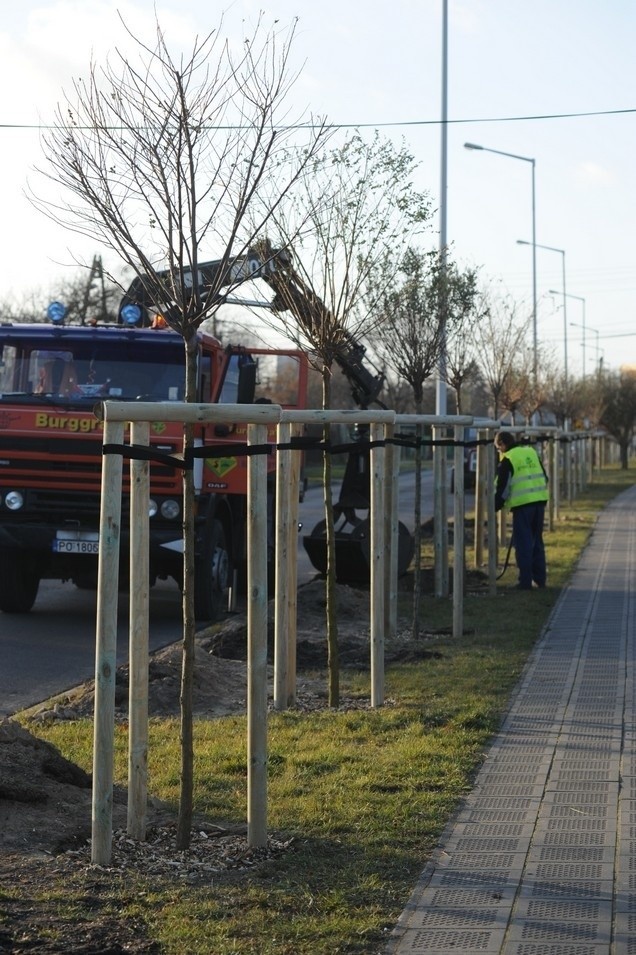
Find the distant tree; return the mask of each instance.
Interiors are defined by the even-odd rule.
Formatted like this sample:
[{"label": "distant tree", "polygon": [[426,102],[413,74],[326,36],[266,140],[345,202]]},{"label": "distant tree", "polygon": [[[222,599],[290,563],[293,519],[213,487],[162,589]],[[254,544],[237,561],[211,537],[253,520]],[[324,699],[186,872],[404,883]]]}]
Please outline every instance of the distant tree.
[{"label": "distant tree", "polygon": [[43,311],[41,305],[37,301],[37,296],[33,293],[29,293],[21,302],[12,297],[5,298],[0,303],[0,320],[19,324],[35,322],[43,320]]},{"label": "distant tree", "polygon": [[552,349],[540,342],[536,354],[536,369],[535,365],[535,351],[529,344],[526,348],[526,363],[532,369],[529,375],[529,385],[527,393],[522,399],[520,407],[526,421],[530,424],[536,416],[540,422],[546,413],[550,411],[550,397],[553,383],[559,376],[559,364]]},{"label": "distant tree", "polygon": [[492,418],[497,419],[503,409],[503,400],[506,386],[516,364],[523,351],[530,324],[528,319],[523,320],[518,317],[516,304],[509,294],[490,288],[483,291],[482,318],[475,328],[474,335],[476,359],[479,363],[480,371],[489,393]]},{"label": "distant tree", "polygon": [[120,286],[111,279],[103,269],[101,256],[95,255],[90,268],[76,271],[69,277],[62,277],[51,285],[49,297],[44,307],[52,300],[61,301],[67,308],[65,323],[82,325],[98,322],[113,322],[117,321],[121,292]]},{"label": "distant tree", "polygon": [[394,410],[400,414],[412,414],[415,410],[413,393],[408,383],[386,369],[385,376],[384,390],[382,395],[382,399],[386,406]]},{"label": "distant tree", "polygon": [[93,259],[90,269],[60,284],[57,296],[68,308],[66,322],[82,325],[95,322],[109,322],[117,320],[119,304],[121,297],[121,288],[104,272],[101,256],[96,255]]},{"label": "distant tree", "polygon": [[[474,309],[477,301],[476,273],[471,270],[462,272],[453,264],[442,258],[438,251],[423,252],[410,247],[403,256],[395,279],[392,283],[383,275],[378,276],[371,285],[371,293],[378,301],[382,320],[377,329],[374,347],[381,359],[412,391],[415,414],[423,414],[424,385],[439,364],[442,351],[446,342],[453,343],[452,373],[455,381],[457,400],[461,402],[461,388],[469,373],[470,361],[461,341],[463,332],[468,338],[468,326],[476,317]],[[416,430],[414,524],[415,551],[412,632],[414,638],[418,637],[421,596],[421,510],[422,426],[418,423]]]},{"label": "distant tree", "polygon": [[621,468],[627,469],[629,465],[629,453],[634,441],[636,430],[636,372],[632,370],[622,370],[617,373],[608,373],[603,376],[602,385],[604,400],[604,407],[600,416],[600,423],[618,443],[620,451]]},{"label": "distant tree", "polygon": [[468,354],[461,355],[452,345],[447,354],[444,377],[447,384],[451,389],[454,401],[455,413],[461,415],[471,413],[466,403],[466,394],[470,387],[478,382],[480,374],[478,362],[473,358],[469,358]]},{"label": "distant tree", "polygon": [[581,405],[581,391],[579,383],[570,376],[566,376],[562,368],[553,367],[548,377],[547,392],[547,402],[554,414],[559,427],[564,428],[569,427],[572,421],[576,419]]},{"label": "distant tree", "polygon": [[600,427],[602,418],[605,410],[607,398],[607,392],[604,386],[606,376],[601,370],[581,380],[581,411],[583,418],[588,420],[589,426],[595,428]]},{"label": "distant tree", "polygon": [[393,370],[395,374],[409,385],[412,390],[416,414],[421,414],[424,384],[436,368],[444,340],[444,324],[440,312],[441,289],[444,278],[444,267],[438,252],[423,252],[409,247],[397,265],[392,261],[386,263],[388,271],[382,271],[371,281],[368,294],[377,302],[377,322],[374,350],[384,364]]},{"label": "distant tree", "polygon": [[471,414],[482,417],[487,417],[489,413],[489,402],[487,388],[483,379],[478,363],[475,377],[466,381],[463,387],[463,392],[462,405],[465,409],[464,413]]},{"label": "distant tree", "polygon": [[525,360],[528,353],[524,354],[524,349],[520,349],[511,366],[508,375],[505,377],[500,395],[500,402],[501,410],[509,413],[512,424],[518,424],[518,417],[522,417],[528,421],[532,415],[525,416],[524,410],[527,406],[533,410],[535,405],[531,364]]},{"label": "distant tree", "polygon": [[[332,370],[330,385],[331,409],[352,409],[356,406],[352,393],[351,385],[341,369],[336,365]],[[320,369],[313,364],[309,367],[308,382],[308,408],[322,408],[323,394],[323,377]]]},{"label": "distant tree", "polygon": [[[383,276],[384,291],[380,293],[382,323],[378,327],[375,348],[382,359],[411,389],[415,414],[422,414],[425,383],[439,363],[447,323],[441,308],[442,284],[444,280],[444,265],[438,252],[424,252],[409,248],[401,261],[396,279],[392,284]],[[414,639],[419,636],[421,595],[421,483],[423,426],[417,423],[415,430],[415,473],[412,635]],[[373,294],[379,295],[374,287]]]},{"label": "distant tree", "polygon": [[483,297],[479,294],[477,269],[468,269],[462,271],[450,262],[445,270],[448,293],[446,304],[447,314],[445,342],[444,371],[445,381],[452,390],[455,397],[456,414],[460,415],[465,413],[463,396],[465,386],[477,381],[479,370],[474,351],[474,340],[475,328],[485,316],[486,307]]},{"label": "distant tree", "polygon": [[46,308],[51,301],[62,301],[67,308],[65,321],[70,324],[83,324],[87,321],[102,321],[107,322],[116,320],[121,293],[120,287],[106,276],[101,267],[101,257],[95,256],[92,267],[88,272],[83,268],[74,271],[72,275],[62,275],[51,280],[47,289],[37,288],[30,289],[19,298],[12,298],[0,303],[0,319],[21,323],[47,322]]}]

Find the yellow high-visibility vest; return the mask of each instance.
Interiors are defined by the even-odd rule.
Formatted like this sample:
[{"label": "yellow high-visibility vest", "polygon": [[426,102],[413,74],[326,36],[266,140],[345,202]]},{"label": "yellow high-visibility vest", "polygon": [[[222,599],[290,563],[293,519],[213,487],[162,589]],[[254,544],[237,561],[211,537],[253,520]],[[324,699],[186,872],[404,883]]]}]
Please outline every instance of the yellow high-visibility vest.
[{"label": "yellow high-visibility vest", "polygon": [[547,502],[549,497],[547,481],[537,453],[531,446],[519,445],[504,453],[503,457],[508,458],[512,466],[513,471],[506,488],[506,495],[505,506],[511,509],[528,503]]}]

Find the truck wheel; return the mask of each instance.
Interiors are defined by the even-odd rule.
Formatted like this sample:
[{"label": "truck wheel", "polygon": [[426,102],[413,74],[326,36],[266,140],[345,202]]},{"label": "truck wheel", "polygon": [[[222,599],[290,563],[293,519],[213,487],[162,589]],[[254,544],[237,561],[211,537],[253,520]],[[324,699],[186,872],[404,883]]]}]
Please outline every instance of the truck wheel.
[{"label": "truck wheel", "polygon": [[195,586],[194,599],[196,620],[216,621],[228,608],[228,593],[231,580],[231,564],[224,524],[215,518],[211,523],[202,556],[197,559],[195,565]]},{"label": "truck wheel", "polygon": [[40,578],[28,555],[11,555],[5,554],[0,557],[0,610],[5,613],[27,613],[32,609],[38,592]]}]

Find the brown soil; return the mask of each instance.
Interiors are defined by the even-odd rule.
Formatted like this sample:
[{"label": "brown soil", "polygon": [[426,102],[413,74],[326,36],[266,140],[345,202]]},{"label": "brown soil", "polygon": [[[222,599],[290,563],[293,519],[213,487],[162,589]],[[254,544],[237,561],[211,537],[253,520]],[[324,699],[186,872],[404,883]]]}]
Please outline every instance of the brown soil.
[{"label": "brown soil", "polygon": [[[189,853],[176,853],[174,816],[162,806],[150,805],[147,843],[140,844],[126,838],[126,792],[115,790],[113,817],[115,836],[112,864],[105,869],[90,864],[91,780],[85,772],[62,757],[58,751],[12,719],[0,722],[0,953],[79,953],[86,955],[160,952],[155,943],[144,938],[142,923],[120,916],[108,901],[113,880],[125,885],[126,873],[142,872],[166,879],[195,882],[213,872],[239,877],[242,871],[253,870],[259,859],[288,850],[289,841],[272,838],[267,849],[256,852],[247,847],[244,828],[229,827],[221,821],[198,820]],[[197,635],[194,710],[198,717],[219,718],[246,709],[246,621],[239,615]],[[301,590],[298,637],[298,707],[307,710],[327,705],[324,667],[326,662],[324,582],[317,580]],[[369,592],[338,585],[339,641],[342,667],[360,669],[369,667]],[[179,715],[180,645],[176,644],[153,654],[149,671],[149,711],[151,716]],[[38,708],[29,715],[37,734],[37,722],[61,719],[70,720],[93,714],[93,681]],[[47,892],[69,881],[82,886],[82,912],[91,911],[90,919],[56,914],[58,906]],[[405,632],[387,650],[387,660],[420,658],[430,654],[434,633],[415,647]],[[128,667],[121,667],[117,674],[116,719],[127,719]],[[342,708],[368,705],[358,700],[342,699]]]}]

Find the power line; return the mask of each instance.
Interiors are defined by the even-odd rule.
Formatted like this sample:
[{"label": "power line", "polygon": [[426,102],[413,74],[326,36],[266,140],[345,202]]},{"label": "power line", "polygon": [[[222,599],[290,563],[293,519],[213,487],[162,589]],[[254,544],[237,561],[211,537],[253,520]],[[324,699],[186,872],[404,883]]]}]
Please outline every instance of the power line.
[{"label": "power line", "polygon": [[605,339],[610,338],[615,338],[632,337],[636,336],[636,332],[625,333],[621,333],[603,334],[601,331],[600,337]]},{"label": "power line", "polygon": [[[604,116],[623,115],[636,113],[636,108],[542,114],[533,114],[497,117],[484,117],[449,119],[444,122],[455,125],[469,124],[523,122]],[[346,129],[427,126],[439,126],[443,122],[439,118],[428,120],[401,120],[385,122],[350,123],[304,123],[273,127],[278,131],[324,128],[333,130]],[[60,125],[48,124],[0,123],[0,129],[31,130],[41,131],[58,129]],[[204,126],[201,129],[225,131],[248,129],[252,126],[232,125]],[[120,126],[99,126],[103,130],[115,131],[127,128]],[[79,125],[72,127],[77,130],[90,130],[96,127]]]}]

